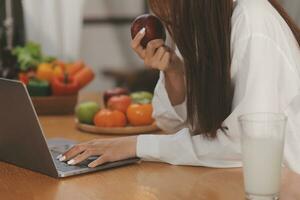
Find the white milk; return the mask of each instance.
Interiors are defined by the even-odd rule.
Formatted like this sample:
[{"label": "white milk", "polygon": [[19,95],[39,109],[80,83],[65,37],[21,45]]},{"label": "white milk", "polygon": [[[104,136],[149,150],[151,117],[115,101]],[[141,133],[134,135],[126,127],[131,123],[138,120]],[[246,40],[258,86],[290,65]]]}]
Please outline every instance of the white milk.
[{"label": "white milk", "polygon": [[275,194],[279,192],[281,173],[281,167],[283,151],[283,141],[278,138],[251,138],[247,137],[243,139],[243,146],[242,144],[243,151],[243,167],[246,193],[250,194],[261,195],[270,195]]}]

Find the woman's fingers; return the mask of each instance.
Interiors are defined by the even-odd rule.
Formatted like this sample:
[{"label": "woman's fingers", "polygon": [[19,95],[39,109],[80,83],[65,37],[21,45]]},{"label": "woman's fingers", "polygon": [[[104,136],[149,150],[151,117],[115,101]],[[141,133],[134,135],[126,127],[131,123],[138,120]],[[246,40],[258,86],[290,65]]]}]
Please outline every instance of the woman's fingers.
[{"label": "woman's fingers", "polygon": [[136,146],[137,136],[132,136],[130,137],[111,139],[95,140],[76,145],[69,150],[65,153],[57,157],[61,161],[68,161],[68,165],[75,165],[83,161],[92,156],[101,156],[89,164],[89,167],[95,167],[101,165],[105,163],[124,159],[136,156]]},{"label": "woman's fingers", "polygon": [[140,43],[145,35],[145,28],[142,28],[132,41],[131,44],[132,49],[144,60],[145,65],[153,68],[157,68],[162,65],[161,64],[161,60],[163,57],[166,51],[168,51],[167,47],[164,46],[164,42],[162,39],[158,39],[152,40],[148,43],[146,49],[143,48]]},{"label": "woman's fingers", "polygon": [[67,162],[67,164],[71,165],[75,165],[85,160],[90,157],[95,155],[99,155],[98,151],[97,153],[96,150],[92,148],[89,148],[87,149],[82,153],[78,155],[72,159]]},{"label": "woman's fingers", "polygon": [[161,47],[159,47],[154,56],[153,59],[154,60],[160,61],[167,50],[167,48],[163,46]]},{"label": "woman's fingers", "polygon": [[140,45],[141,41],[145,35],[145,28],[142,28],[132,41],[131,44],[132,49],[138,54],[140,58],[144,59],[145,57],[145,49]]},{"label": "woman's fingers", "polygon": [[139,46],[140,46],[141,41],[145,35],[145,28],[142,28],[137,34],[134,38],[131,43],[131,47],[134,49],[138,47]]},{"label": "woman's fingers", "polygon": [[144,59],[145,57],[145,53],[146,55],[145,48],[144,50],[142,46],[139,46],[135,51],[141,59]]},{"label": "woman's fingers", "polygon": [[74,146],[66,152],[60,156],[58,156],[58,158],[60,161],[64,161],[69,160],[79,154],[83,152],[87,149],[87,146],[84,144],[78,144],[80,145],[76,145]]},{"label": "woman's fingers", "polygon": [[148,43],[146,48],[144,49],[140,44],[145,35],[145,28],[142,28],[132,41],[131,44],[132,49],[139,55],[139,57],[143,59],[146,66],[156,69],[162,70],[166,70],[169,66],[171,62],[171,54],[175,54],[169,47],[165,46],[164,42],[162,39],[158,39],[152,40]]},{"label": "woman's fingers", "polygon": [[152,66],[152,64],[153,58],[158,48],[162,47],[164,45],[164,41],[161,39],[154,39],[156,40],[152,40],[147,44],[145,56],[146,56],[144,60],[146,66]]},{"label": "woman's fingers", "polygon": [[108,162],[110,162],[110,158],[105,154],[104,154],[97,159],[89,164],[88,167],[89,167],[93,168]]}]

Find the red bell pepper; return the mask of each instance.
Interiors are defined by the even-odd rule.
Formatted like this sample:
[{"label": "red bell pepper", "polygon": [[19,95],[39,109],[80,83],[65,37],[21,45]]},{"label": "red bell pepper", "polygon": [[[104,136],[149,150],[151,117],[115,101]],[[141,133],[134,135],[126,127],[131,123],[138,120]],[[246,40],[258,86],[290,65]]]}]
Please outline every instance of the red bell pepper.
[{"label": "red bell pepper", "polygon": [[27,74],[25,73],[19,73],[19,80],[22,82],[26,85],[29,83],[29,78]]},{"label": "red bell pepper", "polygon": [[56,96],[60,96],[71,95],[77,94],[80,88],[79,82],[74,79],[75,78],[68,76],[66,73],[64,76],[54,77],[52,81],[52,94]]}]

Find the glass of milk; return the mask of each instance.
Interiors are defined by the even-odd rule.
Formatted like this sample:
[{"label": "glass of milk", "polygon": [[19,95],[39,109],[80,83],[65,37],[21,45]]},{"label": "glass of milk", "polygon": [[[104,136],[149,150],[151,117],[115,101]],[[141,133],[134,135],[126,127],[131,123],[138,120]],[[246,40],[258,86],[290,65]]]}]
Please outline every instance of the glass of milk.
[{"label": "glass of milk", "polygon": [[279,199],[279,195],[282,163],[284,143],[286,123],[287,119],[284,114],[266,113],[255,113],[251,114],[243,115],[239,117],[239,121],[241,133],[241,140],[243,159],[243,167],[245,190],[247,199],[260,200],[264,200]]}]

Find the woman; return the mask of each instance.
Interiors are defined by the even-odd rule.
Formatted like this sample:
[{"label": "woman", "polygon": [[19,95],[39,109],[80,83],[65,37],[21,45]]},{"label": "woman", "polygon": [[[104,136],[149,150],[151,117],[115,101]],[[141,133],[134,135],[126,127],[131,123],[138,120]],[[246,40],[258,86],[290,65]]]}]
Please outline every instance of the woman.
[{"label": "woman", "polygon": [[140,42],[146,32],[143,28],[132,42],[132,47],[146,64],[161,71],[160,79],[157,84],[153,101],[154,111],[154,117],[161,128],[168,131],[176,131],[175,135],[143,135],[116,139],[100,140],[95,140],[77,145],[65,153],[59,160],[69,160],[68,164],[76,164],[92,155],[102,155],[88,166],[93,167],[108,162],[136,156],[148,161],[159,161],[179,165],[189,165],[215,167],[241,167],[240,135],[237,118],[241,114],[260,112],[267,112],[284,113],[289,117],[284,158],[287,166],[300,173],[300,127],[300,47],[300,35],[297,27],[287,15],[276,0],[238,0],[234,2],[230,0],[177,0],[167,1],[151,0],[150,4],[154,12],[163,20],[178,48],[183,58],[182,60],[160,40],[154,40],[149,42],[146,49],[141,48]]}]

